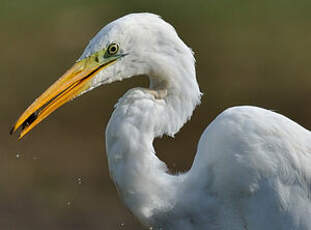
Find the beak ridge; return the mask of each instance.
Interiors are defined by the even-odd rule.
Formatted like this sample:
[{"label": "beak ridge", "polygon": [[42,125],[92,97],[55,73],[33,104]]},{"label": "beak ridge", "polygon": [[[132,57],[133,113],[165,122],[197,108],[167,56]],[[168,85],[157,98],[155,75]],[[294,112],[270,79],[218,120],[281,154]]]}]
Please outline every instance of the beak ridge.
[{"label": "beak ridge", "polygon": [[98,62],[98,58],[96,54],[77,62],[59,79],[52,85],[40,96],[30,105],[18,119],[15,124],[10,131],[11,136],[20,126],[22,129],[18,139],[20,139],[23,137],[32,129],[54,111],[61,106],[79,95],[91,86],[91,79],[100,71],[116,61],[117,58],[112,59],[108,58],[101,63]]}]

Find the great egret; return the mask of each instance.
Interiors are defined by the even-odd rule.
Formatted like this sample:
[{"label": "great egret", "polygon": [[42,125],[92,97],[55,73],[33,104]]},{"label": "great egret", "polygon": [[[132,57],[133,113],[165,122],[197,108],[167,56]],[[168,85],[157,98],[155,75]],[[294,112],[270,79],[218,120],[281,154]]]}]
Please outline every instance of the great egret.
[{"label": "great egret", "polygon": [[106,130],[106,142],[108,162],[111,176],[124,202],[144,226],[156,229],[189,230],[198,229],[238,230],[288,229],[311,230],[311,133],[291,120],[274,112],[255,107],[247,106],[230,108],[223,112],[209,125],[200,138],[198,149],[192,168],[188,172],[175,175],[169,173],[165,164],[156,157],[153,142],[154,138],[164,135],[173,136],[191,116],[194,109],[200,102],[201,93],[196,78],[193,53],[178,36],[173,27],[156,15],[148,13],[137,13],[128,15],[114,21],[103,28],[90,42],[81,57],[67,72],[28,107],[13,126],[12,133],[22,126],[20,139],[57,108],[74,98],[98,86],[139,75],[148,75],[150,82],[150,88],[135,88],[128,91],[118,102]]}]

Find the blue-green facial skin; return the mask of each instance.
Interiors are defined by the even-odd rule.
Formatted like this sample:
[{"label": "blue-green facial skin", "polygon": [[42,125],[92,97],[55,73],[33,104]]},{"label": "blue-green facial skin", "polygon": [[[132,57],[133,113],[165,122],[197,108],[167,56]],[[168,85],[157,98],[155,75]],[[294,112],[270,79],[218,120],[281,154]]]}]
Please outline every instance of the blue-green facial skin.
[{"label": "blue-green facial skin", "polygon": [[124,54],[120,54],[119,49],[119,44],[113,42],[105,48],[96,52],[89,56],[81,60],[79,60],[77,61],[81,63],[81,66],[86,67],[100,66],[101,67],[116,61],[118,59],[126,55]]},{"label": "blue-green facial skin", "polygon": [[110,55],[107,51],[107,49],[103,49],[83,59],[78,61],[79,62],[84,66],[87,67],[85,66],[91,67],[89,66],[97,65],[102,66],[115,61],[125,55],[121,54],[117,54],[119,53],[117,51],[116,54]]}]

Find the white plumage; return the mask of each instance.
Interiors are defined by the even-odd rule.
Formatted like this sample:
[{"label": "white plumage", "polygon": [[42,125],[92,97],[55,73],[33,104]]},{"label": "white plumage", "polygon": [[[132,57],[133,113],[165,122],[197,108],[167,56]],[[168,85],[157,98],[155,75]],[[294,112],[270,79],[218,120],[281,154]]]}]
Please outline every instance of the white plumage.
[{"label": "white plumage", "polygon": [[[241,107],[231,108],[222,113],[204,132],[198,146],[198,151],[192,168],[186,174],[172,175],[168,173],[165,164],[156,157],[152,143],[154,138],[165,134],[174,135],[190,117],[200,98],[200,94],[195,75],[194,60],[191,50],[180,40],[172,27],[157,16],[150,14],[131,14],[111,23],[96,35],[87,48],[81,59],[113,41],[119,43],[124,52],[130,54],[108,69],[100,73],[95,81],[102,82],[111,72],[109,79],[121,79],[143,74],[149,76],[151,82],[150,89],[133,88],[121,98],[110,120],[106,133],[107,152],[111,176],[120,192],[122,199],[130,209],[144,224],[155,228],[183,230],[192,229],[246,229],[251,230],[274,229],[311,229],[311,203],[310,199],[311,167],[311,133],[280,114],[254,107]],[[166,91],[164,96],[154,96],[160,91]]]},{"label": "white plumage", "polygon": [[118,102],[110,120],[106,132],[106,144],[110,173],[123,201],[145,227],[167,230],[285,230],[311,230],[311,133],[291,120],[279,114],[256,107],[247,106],[230,108],[219,115],[206,129],[200,139],[196,156],[191,169],[186,173],[173,175],[168,172],[165,164],[157,158],[153,145],[154,138],[164,135],[173,136],[191,116],[194,109],[200,102],[201,95],[196,78],[193,53],[177,35],[173,27],[156,15],[144,13],[126,15],[107,25],[93,38],[79,60],[83,60],[113,43],[118,43],[122,57],[108,67],[101,70],[93,78],[90,85],[81,94],[97,86],[139,75],[147,75],[150,80],[150,88],[135,88],[128,91]]}]

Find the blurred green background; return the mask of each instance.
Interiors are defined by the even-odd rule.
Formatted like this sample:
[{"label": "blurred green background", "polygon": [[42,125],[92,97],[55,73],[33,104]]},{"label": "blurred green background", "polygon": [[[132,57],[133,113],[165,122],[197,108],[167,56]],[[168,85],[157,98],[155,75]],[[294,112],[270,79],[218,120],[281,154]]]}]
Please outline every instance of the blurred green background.
[{"label": "blurred green background", "polygon": [[193,117],[174,139],[165,137],[155,141],[155,147],[161,159],[167,162],[172,172],[189,170],[196,151],[196,144],[204,128],[224,109],[236,105],[252,104],[277,111],[293,119],[305,127],[311,130],[311,51],[311,0],[201,0],[197,1],[179,0],[135,1],[107,0],[0,0],[0,73],[1,77],[0,118],[0,229],[7,230],[44,229],[48,230],[117,229],[141,229],[140,225],[122,204],[109,177],[105,153],[104,132],[114,104],[127,89],[137,86],[148,86],[147,79],[137,78],[99,88],[64,106],[48,118],[21,141],[16,142],[16,136],[12,137],[8,134],[10,127],[23,110],[68,68],[80,55],[90,39],[102,26],[119,17],[132,12],[151,12],[159,14],[166,20],[175,26],[180,36],[195,51],[197,60],[197,77],[203,93],[202,103],[196,110]]}]

